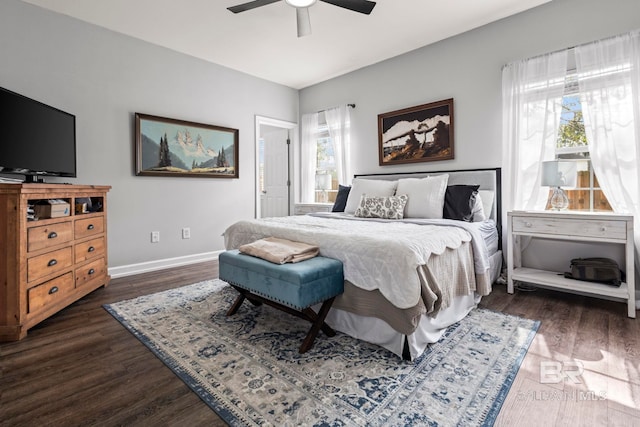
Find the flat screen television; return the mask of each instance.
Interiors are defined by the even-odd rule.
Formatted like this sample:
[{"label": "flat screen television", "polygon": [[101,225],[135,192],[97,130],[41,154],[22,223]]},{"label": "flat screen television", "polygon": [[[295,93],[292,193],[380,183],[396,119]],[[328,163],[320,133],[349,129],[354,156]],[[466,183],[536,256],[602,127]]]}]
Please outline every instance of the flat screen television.
[{"label": "flat screen television", "polygon": [[0,141],[0,176],[6,174],[13,174],[24,175],[24,182],[44,182],[44,178],[48,176],[57,177],[76,177],[76,143],[75,116],[71,114],[0,87],[0,127],[2,134]]}]

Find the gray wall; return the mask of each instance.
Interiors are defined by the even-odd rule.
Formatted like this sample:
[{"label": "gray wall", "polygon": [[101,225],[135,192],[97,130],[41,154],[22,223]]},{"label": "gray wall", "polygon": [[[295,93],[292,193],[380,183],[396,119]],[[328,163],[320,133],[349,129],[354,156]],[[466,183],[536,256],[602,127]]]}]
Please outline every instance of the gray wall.
[{"label": "gray wall", "polygon": [[[109,259],[111,268],[212,252],[223,249],[222,231],[233,221],[254,217],[255,194],[254,115],[296,122],[299,115],[344,103],[357,103],[353,112],[353,172],[362,173],[501,166],[501,67],[509,62],[613,35],[640,27],[640,2],[636,0],[556,0],[543,6],[300,91],[300,92],[124,36],[15,0],[0,1],[0,85],[77,115],[78,149],[78,179],[66,180],[81,184],[107,184],[113,187],[109,197]],[[159,115],[240,129],[240,179],[223,179],[134,177],[133,136],[133,112]],[[377,114],[452,97],[455,101],[455,160],[388,167],[377,166]],[[150,244],[151,230],[161,231],[161,243]],[[181,227],[191,227],[191,240],[180,239]]]},{"label": "gray wall", "polygon": [[[555,0],[544,5],[443,41],[304,89],[300,93],[300,113],[304,114],[344,103],[356,103],[357,107],[352,111],[353,153],[353,173],[364,173],[492,167],[501,166],[501,67],[507,63],[622,33],[640,27],[640,0]],[[455,134],[455,160],[382,167],[378,165],[377,114],[422,104],[454,97]]]},{"label": "gray wall", "polygon": [[[502,167],[501,69],[507,63],[620,34],[640,27],[640,0],[554,0],[541,6],[440,42],[301,90],[300,95],[300,115],[344,103],[354,103],[358,105],[352,112],[352,149],[353,173],[402,172],[493,167]],[[422,104],[454,97],[455,139],[455,160],[379,167],[378,151],[377,114]],[[567,268],[565,256],[559,256],[555,244],[535,242],[525,254],[525,262],[532,267],[544,265],[562,271]],[[591,246],[587,248],[571,248],[577,256],[602,256],[602,249]],[[607,248],[603,250],[608,256],[619,257],[617,252]]]},{"label": "gray wall", "polygon": [[[255,114],[296,122],[298,114],[298,91],[119,34],[15,0],[1,0],[0,5],[0,86],[36,99],[76,115],[78,178],[63,180],[74,183],[110,185],[108,228],[110,268],[223,250],[222,231],[236,220],[255,217],[255,159],[254,126]],[[137,177],[134,173],[134,111],[239,129],[240,179],[173,178]],[[150,244],[151,230],[161,231],[161,243]],[[191,227],[191,240],[181,240],[181,227]]]}]

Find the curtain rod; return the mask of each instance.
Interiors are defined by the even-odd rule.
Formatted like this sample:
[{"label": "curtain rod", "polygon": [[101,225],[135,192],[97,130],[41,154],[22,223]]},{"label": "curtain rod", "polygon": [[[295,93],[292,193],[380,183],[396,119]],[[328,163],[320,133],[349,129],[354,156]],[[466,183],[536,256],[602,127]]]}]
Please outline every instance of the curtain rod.
[{"label": "curtain rod", "polygon": [[[536,55],[523,60],[527,60],[541,57],[546,55],[553,54],[563,51],[569,51],[574,50],[578,47],[580,47],[595,43],[600,42],[606,41],[632,34],[633,33],[640,30],[634,30],[611,36],[596,40],[594,40],[580,44],[575,45],[568,47],[557,49],[553,51]],[[503,69],[513,63],[520,61],[518,60],[502,65],[502,69]]]},{"label": "curtain rod", "polygon": [[[356,104],[351,103],[346,105],[348,106],[346,107],[355,108],[356,106]],[[327,111],[327,109],[325,109],[317,111],[317,113],[319,113]]]}]

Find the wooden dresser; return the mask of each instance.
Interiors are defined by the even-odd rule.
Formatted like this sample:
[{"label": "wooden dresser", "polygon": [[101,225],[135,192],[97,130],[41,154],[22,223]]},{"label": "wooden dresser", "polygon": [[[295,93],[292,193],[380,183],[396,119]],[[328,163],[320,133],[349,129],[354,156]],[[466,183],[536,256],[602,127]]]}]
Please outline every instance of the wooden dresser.
[{"label": "wooden dresser", "polygon": [[107,251],[107,193],[111,187],[105,186],[58,184],[0,184],[0,341],[15,341],[25,337],[28,329],[92,291],[109,283]]}]

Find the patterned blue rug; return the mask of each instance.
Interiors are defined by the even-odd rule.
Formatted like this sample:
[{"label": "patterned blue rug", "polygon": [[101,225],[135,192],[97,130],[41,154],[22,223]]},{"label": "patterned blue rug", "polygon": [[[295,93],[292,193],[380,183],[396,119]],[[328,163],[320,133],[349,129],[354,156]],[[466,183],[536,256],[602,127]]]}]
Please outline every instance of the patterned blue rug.
[{"label": "patterned blue rug", "polygon": [[403,361],[386,350],[339,333],[331,339],[320,333],[312,349],[300,356],[298,349],[309,327],[308,323],[265,305],[257,307],[245,302],[236,315],[226,318],[225,313],[236,297],[237,292],[220,280],[213,280],[105,306],[107,310],[152,351],[184,381],[229,425],[264,426],[486,426],[493,424],[538,327],[539,322],[481,309],[473,310],[467,318],[449,328],[443,338],[414,362]]}]

